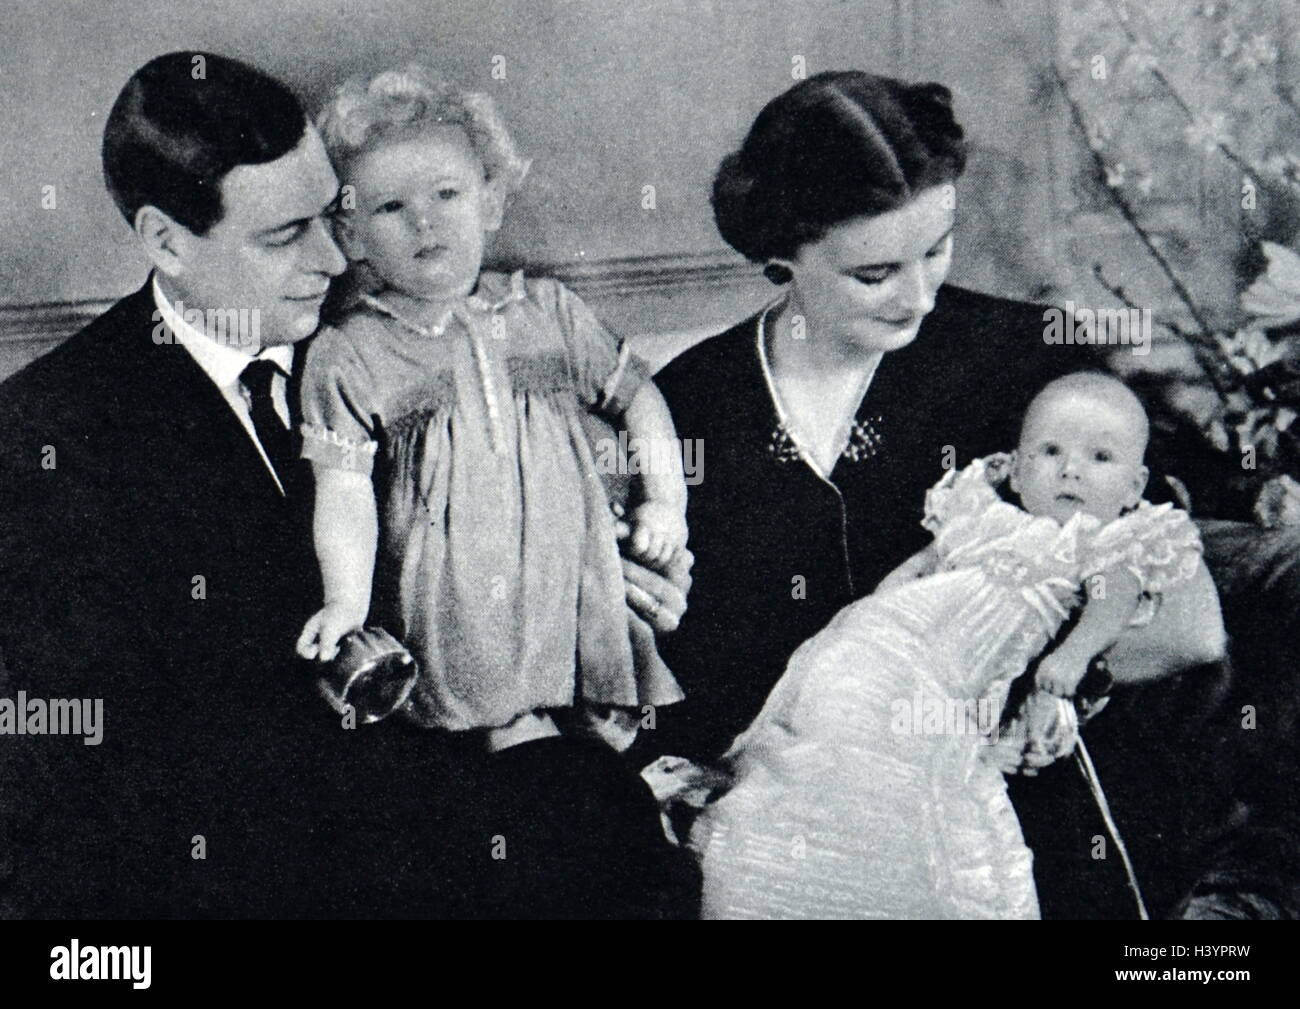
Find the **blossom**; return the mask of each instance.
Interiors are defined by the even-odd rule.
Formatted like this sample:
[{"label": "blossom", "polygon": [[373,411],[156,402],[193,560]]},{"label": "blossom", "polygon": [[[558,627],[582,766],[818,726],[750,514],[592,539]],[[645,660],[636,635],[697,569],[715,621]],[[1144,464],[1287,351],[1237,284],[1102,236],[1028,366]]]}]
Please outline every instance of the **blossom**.
[{"label": "blossom", "polygon": [[1229,363],[1241,374],[1251,374],[1286,356],[1286,348],[1284,344],[1274,342],[1261,329],[1244,329],[1230,335],[1218,334],[1216,339]]},{"label": "blossom", "polygon": [[1159,61],[1147,40],[1139,40],[1130,49],[1126,55],[1122,65],[1123,69],[1138,73],[1143,73],[1158,67]]},{"label": "blossom", "polygon": [[1087,130],[1088,141],[1090,148],[1099,152],[1112,137],[1112,130],[1107,123],[1098,118],[1089,123]]},{"label": "blossom", "polygon": [[1241,48],[1234,66],[1244,72],[1251,72],[1262,66],[1272,65],[1278,57],[1278,51],[1269,38],[1264,35],[1255,35],[1245,44]]},{"label": "blossom", "polygon": [[1271,154],[1262,163],[1266,170],[1279,176],[1293,184],[1300,180],[1300,157],[1290,151]]},{"label": "blossom", "polygon": [[1213,153],[1221,146],[1230,146],[1232,141],[1226,130],[1226,115],[1217,113],[1208,118],[1199,117],[1184,129],[1184,136],[1187,143],[1192,146],[1200,146],[1208,153]]},{"label": "blossom", "polygon": [[1206,428],[1205,433],[1207,439],[1216,450],[1223,453],[1229,452],[1231,445],[1231,439],[1225,424],[1217,418]]},{"label": "blossom", "polygon": [[1300,256],[1290,249],[1275,242],[1263,241],[1260,246],[1267,259],[1267,269],[1240,295],[1240,303],[1243,309],[1260,328],[1267,329],[1278,328],[1300,320]]}]

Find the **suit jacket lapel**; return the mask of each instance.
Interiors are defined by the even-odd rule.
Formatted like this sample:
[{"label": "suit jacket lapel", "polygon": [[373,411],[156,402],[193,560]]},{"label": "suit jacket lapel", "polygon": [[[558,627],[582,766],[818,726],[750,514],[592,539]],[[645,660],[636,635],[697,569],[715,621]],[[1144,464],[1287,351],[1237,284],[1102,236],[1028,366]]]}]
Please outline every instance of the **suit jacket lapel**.
[{"label": "suit jacket lapel", "polygon": [[[214,465],[231,466],[246,486],[258,486],[280,498],[280,492],[247,431],[219,389],[181,344],[174,342],[155,342],[155,308],[149,284],[135,296],[142,302],[135,310],[136,319],[126,321],[120,357],[126,386],[136,398],[132,411],[142,424],[173,432],[179,446],[191,447],[197,455],[195,466]],[[206,459],[205,450],[213,453]]]}]

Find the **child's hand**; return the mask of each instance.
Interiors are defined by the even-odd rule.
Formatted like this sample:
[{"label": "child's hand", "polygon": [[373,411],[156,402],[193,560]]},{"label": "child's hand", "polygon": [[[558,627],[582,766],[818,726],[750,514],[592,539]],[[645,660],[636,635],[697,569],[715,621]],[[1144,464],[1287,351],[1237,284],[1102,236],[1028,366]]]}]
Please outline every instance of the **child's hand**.
[{"label": "child's hand", "polygon": [[307,621],[296,645],[297,653],[304,659],[330,662],[337,656],[340,640],[353,630],[362,628],[366,615],[366,609],[354,603],[342,602],[332,602],[327,604]]},{"label": "child's hand", "polygon": [[685,518],[681,511],[663,502],[652,500],[643,503],[632,511],[630,516],[631,522],[630,553],[636,559],[647,564],[659,566],[666,565],[677,551],[685,548],[687,537]]},{"label": "child's hand", "polygon": [[1041,660],[1034,680],[1040,689],[1058,697],[1069,698],[1074,696],[1080,683],[1086,674],[1089,663],[1086,659],[1082,661],[1068,649],[1059,648]]}]

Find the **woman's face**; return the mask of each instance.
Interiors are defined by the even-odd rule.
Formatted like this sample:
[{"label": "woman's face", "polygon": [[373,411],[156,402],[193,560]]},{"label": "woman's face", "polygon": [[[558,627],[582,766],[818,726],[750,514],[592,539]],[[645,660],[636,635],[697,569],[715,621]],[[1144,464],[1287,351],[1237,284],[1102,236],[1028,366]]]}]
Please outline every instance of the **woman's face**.
[{"label": "woman's face", "polygon": [[876,216],[855,218],[833,227],[821,240],[801,246],[794,260],[785,261],[792,273],[793,313],[803,314],[808,339],[829,341],[868,352],[891,351],[905,346],[915,338],[923,317],[933,309],[936,291],[945,280],[951,262],[954,203],[952,186],[937,186],[922,192],[902,208]]}]

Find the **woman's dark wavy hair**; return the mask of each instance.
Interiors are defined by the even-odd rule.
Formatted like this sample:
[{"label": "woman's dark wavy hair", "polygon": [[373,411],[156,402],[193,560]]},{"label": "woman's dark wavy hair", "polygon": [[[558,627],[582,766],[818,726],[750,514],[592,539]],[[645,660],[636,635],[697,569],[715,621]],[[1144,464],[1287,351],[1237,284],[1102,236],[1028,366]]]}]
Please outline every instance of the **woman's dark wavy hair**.
[{"label": "woman's dark wavy hair", "polygon": [[203,235],[224,216],[220,183],[233,167],[269,163],[292,151],[303,138],[308,121],[300,101],[285,85],[259,70],[237,60],[204,52],[174,52],[155,58],[137,71],[125,85],[107,118],[102,147],[103,170],[108,190],[121,212],[131,224],[141,206],[154,205],[197,234]]},{"label": "woman's dark wavy hair", "polygon": [[966,146],[962,129],[953,117],[951,91],[936,83],[915,85],[859,71],[824,72],[800,82],[767,104],[756,118],[740,150],[725,157],[714,180],[712,200],[716,224],[724,240],[749,259],[760,263],[775,258],[793,258],[802,245],[820,240],[831,227],[853,218],[881,214],[901,207],[922,190],[957,180],[965,168]]}]

